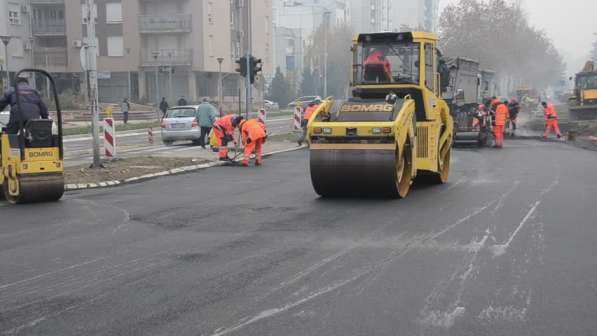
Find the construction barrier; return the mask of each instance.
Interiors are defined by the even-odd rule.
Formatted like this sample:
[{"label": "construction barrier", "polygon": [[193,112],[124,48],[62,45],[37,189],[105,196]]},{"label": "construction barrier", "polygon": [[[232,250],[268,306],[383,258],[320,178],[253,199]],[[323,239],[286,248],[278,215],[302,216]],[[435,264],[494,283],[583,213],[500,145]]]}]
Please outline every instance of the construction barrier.
[{"label": "construction barrier", "polygon": [[294,111],[293,125],[295,130],[298,130],[302,129],[301,124],[302,117],[303,113],[302,109],[300,105],[297,105]]},{"label": "construction barrier", "polygon": [[106,118],[104,121],[104,141],[105,157],[112,158],[116,156],[116,133],[114,123],[114,119],[110,118]]},{"label": "construction barrier", "polygon": [[266,110],[262,108],[259,111],[258,116],[258,120],[263,123],[265,124],[266,120]]}]

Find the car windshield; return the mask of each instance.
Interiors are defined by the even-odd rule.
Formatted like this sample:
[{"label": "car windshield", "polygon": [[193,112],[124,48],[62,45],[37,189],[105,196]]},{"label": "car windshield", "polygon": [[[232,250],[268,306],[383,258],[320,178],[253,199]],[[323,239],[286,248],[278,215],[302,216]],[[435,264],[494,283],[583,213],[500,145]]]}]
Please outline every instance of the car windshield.
[{"label": "car windshield", "polygon": [[418,84],[419,80],[420,48],[418,43],[374,43],[362,42],[358,47],[354,64],[355,78],[356,83],[361,84],[375,84],[379,83],[390,84]]},{"label": "car windshield", "polygon": [[182,109],[174,109],[168,110],[166,117],[167,118],[182,118],[195,117],[196,113],[195,109],[191,108],[186,108]]}]

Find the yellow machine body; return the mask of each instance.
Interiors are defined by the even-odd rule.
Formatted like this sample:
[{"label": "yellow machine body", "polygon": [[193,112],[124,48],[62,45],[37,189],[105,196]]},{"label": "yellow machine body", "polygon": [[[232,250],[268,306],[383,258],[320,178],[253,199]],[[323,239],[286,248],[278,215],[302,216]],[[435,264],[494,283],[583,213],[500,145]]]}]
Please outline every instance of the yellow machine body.
[{"label": "yellow machine body", "polygon": [[[355,35],[352,48],[354,61],[352,84],[353,98],[343,102],[328,97],[309,120],[307,133],[310,146],[311,174],[313,185],[317,193],[323,196],[331,196],[351,194],[384,194],[402,197],[407,195],[416,176],[443,184],[448,178],[453,129],[453,122],[447,103],[441,98],[438,68],[437,37],[429,33],[378,33]],[[411,73],[411,83],[380,83],[379,79],[372,83],[359,80],[358,67],[364,57],[356,55],[368,46],[365,41],[375,41],[375,45],[381,45],[395,43],[396,48],[403,48],[401,43],[412,49],[411,54],[407,55],[411,62],[419,65],[416,75]],[[392,81],[398,81],[394,75]]]}]

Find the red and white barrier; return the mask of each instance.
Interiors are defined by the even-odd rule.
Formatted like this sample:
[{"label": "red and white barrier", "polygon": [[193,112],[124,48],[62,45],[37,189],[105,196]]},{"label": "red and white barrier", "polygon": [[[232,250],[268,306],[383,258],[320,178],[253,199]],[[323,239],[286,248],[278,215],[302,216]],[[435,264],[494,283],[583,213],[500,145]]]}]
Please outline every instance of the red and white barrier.
[{"label": "red and white barrier", "polygon": [[262,108],[259,111],[258,115],[258,119],[260,122],[265,124],[266,120],[266,110]]},{"label": "red and white barrier", "polygon": [[116,133],[114,123],[114,119],[110,118],[106,118],[104,121],[104,146],[106,158],[107,157],[111,158],[116,156]]},{"label": "red and white barrier", "polygon": [[303,115],[301,106],[297,105],[294,111],[293,125],[295,130],[299,130],[302,129],[301,125],[302,115]]}]

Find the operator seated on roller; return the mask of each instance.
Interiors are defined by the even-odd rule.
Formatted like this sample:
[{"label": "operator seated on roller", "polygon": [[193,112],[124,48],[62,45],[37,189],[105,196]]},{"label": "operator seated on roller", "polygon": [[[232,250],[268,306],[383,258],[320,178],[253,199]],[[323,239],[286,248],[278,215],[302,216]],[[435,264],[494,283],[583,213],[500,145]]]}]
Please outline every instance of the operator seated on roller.
[{"label": "operator seated on roller", "polygon": [[38,91],[30,87],[27,79],[23,78],[16,78],[16,84],[18,87],[21,99],[21,106],[24,111],[19,111],[17,103],[16,91],[15,88],[8,89],[0,99],[0,111],[3,111],[9,104],[11,108],[9,122],[5,128],[7,133],[12,134],[18,133],[21,121],[24,125],[28,120],[39,119],[48,119],[49,116],[47,107],[43,101]]},{"label": "operator seated on roller", "polygon": [[381,82],[393,82],[393,77],[390,63],[386,56],[387,52],[388,51],[386,47],[378,47],[373,50],[365,60],[363,64],[365,72],[365,78],[368,80],[377,80]]},{"label": "operator seated on roller", "polygon": [[256,119],[249,119],[240,123],[239,128],[241,132],[242,139],[244,147],[244,153],[242,162],[242,166],[248,167],[250,156],[254,151],[256,155],[255,162],[256,167],[262,165],[262,148],[267,138],[267,134],[265,124]]},{"label": "operator seated on roller", "polygon": [[[9,134],[18,134],[20,127],[20,122],[24,125],[27,121],[37,119],[48,119],[49,117],[48,110],[39,93],[34,89],[30,87],[27,79],[23,78],[18,78],[15,80],[19,90],[21,101],[21,106],[23,111],[19,111],[17,103],[16,91],[14,87],[7,90],[0,99],[0,111],[3,111],[7,106],[11,107],[9,121],[4,129],[0,129],[0,134],[5,131]],[[1,145],[1,137],[0,139],[0,147]]]},{"label": "operator seated on roller", "polygon": [[230,114],[216,120],[213,125],[213,131],[218,143],[219,151],[219,161],[229,161],[228,152],[228,142],[232,141],[236,144],[233,134],[235,129],[240,123],[243,119],[243,117],[234,115],[235,114]]}]

